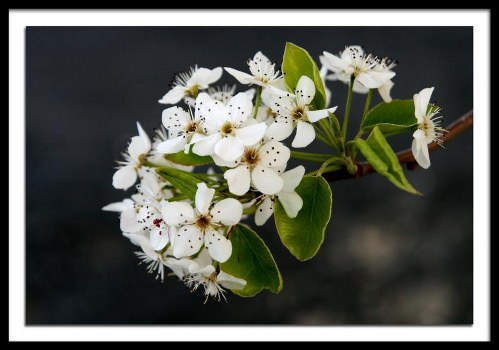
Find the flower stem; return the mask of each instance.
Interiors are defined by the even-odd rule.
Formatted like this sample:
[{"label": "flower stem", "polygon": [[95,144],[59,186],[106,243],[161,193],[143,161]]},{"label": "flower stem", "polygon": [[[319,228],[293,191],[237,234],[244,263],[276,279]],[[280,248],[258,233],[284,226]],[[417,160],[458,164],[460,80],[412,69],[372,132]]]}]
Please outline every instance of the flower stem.
[{"label": "flower stem", "polygon": [[342,128],[342,135],[344,140],[346,140],[347,134],[348,123],[350,112],[352,102],[353,92],[353,88],[355,77],[353,74],[350,79],[346,104],[345,111],[345,113]]},{"label": "flower stem", "polygon": [[316,174],[316,176],[321,176],[323,172],[327,169],[328,169],[328,166],[333,163],[342,164],[344,163],[344,159],[340,157],[333,156],[324,162],[320,168],[318,170]]},{"label": "flower stem", "polygon": [[332,156],[326,154],[312,153],[305,152],[291,151],[291,158],[301,160],[309,161],[313,162],[322,163],[330,159],[331,157]]},{"label": "flower stem", "polygon": [[254,109],[253,118],[257,119],[256,118],[261,101],[262,86],[258,86],[257,88],[256,97],[255,105]]}]

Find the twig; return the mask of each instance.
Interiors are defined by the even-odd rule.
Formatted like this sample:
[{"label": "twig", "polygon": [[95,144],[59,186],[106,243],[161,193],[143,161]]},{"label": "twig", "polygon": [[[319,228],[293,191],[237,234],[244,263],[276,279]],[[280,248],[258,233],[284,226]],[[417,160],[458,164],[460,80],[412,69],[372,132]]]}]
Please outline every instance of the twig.
[{"label": "twig", "polygon": [[[345,168],[335,171],[323,173],[322,175],[328,182],[332,182],[341,180],[358,178],[375,172],[374,168],[366,162],[357,162],[357,172],[351,175]],[[452,123],[446,128],[448,132],[443,135],[442,139],[444,143],[451,141],[465,131],[471,128],[473,124],[473,112],[472,110],[467,113]],[[414,170],[418,168],[417,163],[414,158],[411,149],[407,149],[397,153],[397,156],[401,164],[407,164],[408,170]],[[433,142],[427,146],[430,153],[442,147],[440,147],[437,143]]]}]

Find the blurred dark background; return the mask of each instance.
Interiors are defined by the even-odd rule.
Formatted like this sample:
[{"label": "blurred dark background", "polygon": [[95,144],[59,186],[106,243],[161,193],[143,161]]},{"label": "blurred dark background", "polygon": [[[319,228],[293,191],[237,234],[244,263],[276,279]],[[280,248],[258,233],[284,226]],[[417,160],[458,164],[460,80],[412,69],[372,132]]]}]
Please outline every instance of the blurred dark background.
[{"label": "blurred dark background", "polygon": [[[128,194],[114,189],[111,184],[115,162],[130,136],[136,135],[135,121],[139,120],[149,133],[159,125],[163,108],[157,101],[169,89],[168,84],[174,74],[196,63],[204,67],[227,66],[246,71],[245,61],[260,49],[272,60],[280,63],[285,42],[290,41],[306,48],[316,60],[323,50],[336,52],[348,44],[361,44],[369,51],[399,59],[392,97],[409,98],[424,87],[436,86],[432,99],[444,107],[445,125],[472,109],[473,33],[471,27],[238,27],[115,28],[85,27],[28,27],[26,31],[27,154],[26,319],[28,324],[262,324],[472,324],[472,213],[472,132],[468,132],[431,156],[432,164],[430,170],[409,172],[408,179],[424,196],[414,196],[401,191],[376,174],[358,180],[333,183],[333,212],[324,243],[316,257],[305,263],[297,262],[281,244],[272,223],[258,231],[272,251],[284,277],[284,289],[278,296],[266,291],[254,298],[244,299],[230,294],[228,303],[209,302],[203,306],[204,297],[199,293],[188,293],[180,281],[170,278],[162,284],[146,273],[132,252],[136,249],[121,235],[117,214],[100,211],[103,205],[123,199]],[[339,106],[338,114],[342,116],[347,87],[340,83],[329,83],[333,93],[332,103]],[[364,98],[357,94],[350,126],[357,126]],[[408,148],[411,142],[410,134],[393,138],[395,149]],[[233,83],[234,79],[225,73],[221,81]],[[314,144],[317,151],[322,150],[321,144]]]}]

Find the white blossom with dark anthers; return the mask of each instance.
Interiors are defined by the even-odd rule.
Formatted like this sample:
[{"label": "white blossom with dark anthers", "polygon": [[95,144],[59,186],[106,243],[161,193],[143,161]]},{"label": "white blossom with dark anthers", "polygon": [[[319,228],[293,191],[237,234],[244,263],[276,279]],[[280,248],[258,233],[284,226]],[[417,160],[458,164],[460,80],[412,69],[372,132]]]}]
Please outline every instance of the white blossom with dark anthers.
[{"label": "white blossom with dark anthers", "polygon": [[333,113],[337,107],[320,110],[310,110],[310,105],[314,98],[316,92],[315,85],[311,79],[306,76],[302,76],[298,81],[294,95],[289,93],[284,96],[275,96],[271,107],[278,115],[274,123],[269,126],[265,136],[271,140],[282,141],[291,135],[295,126],[297,130],[295,137],[292,143],[292,147],[299,148],[306,147],[315,140],[315,131],[313,125],[311,124],[328,117],[328,113]]},{"label": "white blossom with dark anthers", "polygon": [[283,143],[275,141],[271,141],[266,143],[261,143],[254,146],[246,147],[243,152],[241,158],[231,163],[214,158],[219,165],[232,167],[224,173],[224,177],[227,181],[230,192],[237,195],[241,196],[248,192],[251,186],[262,193],[271,195],[277,193],[282,190],[283,185],[283,181],[279,175],[285,167],[290,157],[290,150]]},{"label": "white blossom with dark anthers", "polygon": [[137,181],[137,173],[151,149],[151,141],[141,126],[137,121],[137,125],[139,136],[132,137],[126,151],[122,153],[124,160],[122,161],[118,161],[119,167],[113,176],[113,186],[117,189],[121,189],[125,190],[132,186]]},{"label": "white blossom with dark anthers", "polygon": [[[356,81],[361,85],[356,87],[354,82],[354,88],[356,92],[362,92],[366,89],[377,89],[388,83],[396,74],[391,69],[381,66],[383,60],[372,54],[365,53],[363,49],[359,46],[347,46],[344,51],[340,52],[339,56],[324,51],[320,59],[321,63],[334,73],[328,76],[328,80],[339,80],[348,84],[353,75]],[[383,64],[387,63],[386,58]]]},{"label": "white blossom with dark anthers", "polygon": [[303,200],[295,191],[296,187],[300,184],[305,172],[305,168],[303,166],[299,166],[285,172],[280,176],[283,181],[283,185],[282,190],[274,195],[264,195],[259,198],[255,214],[255,225],[262,226],[270,217],[274,211],[274,203],[276,199],[280,202],[288,217],[295,218],[303,206]]},{"label": "white blossom with dark anthers", "polygon": [[441,109],[435,106],[429,105],[430,100],[434,87],[422,89],[419,93],[414,95],[415,114],[418,124],[417,130],[413,133],[412,152],[417,163],[424,169],[428,169],[431,165],[428,148],[428,144],[435,142],[443,147],[443,143],[442,139],[443,133],[447,131],[439,126],[442,116],[434,117],[439,113]]},{"label": "white blossom with dark anthers", "polygon": [[201,266],[193,263],[190,267],[190,273],[186,279],[186,285],[194,291],[198,289],[201,285],[204,289],[204,293],[206,297],[205,303],[210,296],[219,301],[223,299],[226,300],[225,295],[226,290],[224,288],[232,290],[241,290],[246,286],[247,282],[246,280],[238,278],[228,274],[221,270],[216,268],[212,265]]},{"label": "white blossom with dark anthers", "polygon": [[275,65],[264,55],[260,51],[255,54],[253,59],[249,59],[247,63],[251,74],[239,71],[228,67],[224,67],[226,71],[237,79],[242,84],[250,85],[255,84],[264,87],[269,87],[281,85],[283,80],[282,76],[280,74],[279,70],[275,70]]},{"label": "white blossom with dark anthers", "polygon": [[141,232],[149,236],[150,243],[154,249],[159,250],[163,249],[169,242],[175,231],[175,227],[170,227],[166,225],[162,217],[161,210],[164,200],[171,197],[171,191],[162,189],[165,183],[158,182],[157,173],[150,171],[141,173],[141,183],[136,186],[137,191],[130,199],[126,199],[121,202],[111,204],[103,208],[103,210],[120,212],[120,227],[123,232],[128,233],[134,233]]},{"label": "white blossom with dark anthers", "polygon": [[234,161],[241,157],[245,146],[250,146],[255,144],[260,141],[263,137],[267,128],[266,123],[258,123],[250,125],[246,123],[252,112],[253,106],[251,101],[245,93],[239,93],[228,101],[227,106],[219,101],[214,101],[206,93],[200,93],[197,99],[202,99],[203,103],[202,105],[196,101],[196,113],[200,108],[200,118],[203,122],[203,126],[205,134],[195,133],[190,143],[194,144],[192,151],[197,154],[203,156],[211,155],[215,154],[228,162]]},{"label": "white blossom with dark anthers", "polygon": [[158,102],[164,104],[175,104],[186,97],[195,98],[200,90],[208,89],[209,85],[219,80],[223,72],[222,68],[218,67],[212,70],[205,68],[199,68],[197,65],[190,68],[189,72],[182,72],[176,75],[173,83],[172,84],[172,89],[161,98]]},{"label": "white blossom with dark anthers", "polygon": [[224,230],[229,227],[235,225],[240,221],[243,209],[241,203],[235,199],[231,198],[224,199],[211,206],[215,191],[216,190],[208,188],[205,183],[199,183],[195,198],[195,209],[189,203],[183,202],[171,202],[163,204],[162,211],[164,220],[169,225],[179,227],[172,242],[173,252],[174,256],[178,258],[191,256],[197,253],[201,248],[203,244],[212,258],[223,263],[229,258],[232,252],[232,244],[224,235]]},{"label": "white blossom with dark anthers", "polygon": [[203,118],[202,114],[204,110],[203,106],[208,105],[213,100],[205,93],[200,93],[197,98],[194,107],[194,115],[177,106],[170,107],[162,112],[162,124],[168,131],[169,136],[168,139],[158,144],[156,149],[158,153],[167,154],[176,153],[182,150],[186,153],[189,152],[191,140],[196,133],[203,135],[205,134],[205,129],[203,125]]},{"label": "white blossom with dark anthers", "polygon": [[[213,100],[219,101],[226,105],[231,98],[235,96],[236,84],[229,86],[228,84],[224,84],[222,87],[218,86],[214,87],[210,87],[207,92]],[[250,100],[254,100],[253,99],[255,95],[255,90],[256,89],[252,88],[245,91],[244,92]]]}]

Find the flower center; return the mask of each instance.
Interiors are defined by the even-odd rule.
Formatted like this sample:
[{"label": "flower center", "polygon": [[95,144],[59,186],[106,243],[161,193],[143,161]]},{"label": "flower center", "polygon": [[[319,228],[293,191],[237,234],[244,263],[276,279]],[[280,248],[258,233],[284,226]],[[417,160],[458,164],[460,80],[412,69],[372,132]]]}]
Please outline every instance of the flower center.
[{"label": "flower center", "polygon": [[306,116],[306,112],[303,107],[299,106],[298,106],[291,112],[291,116],[294,121],[303,120],[305,120]]},{"label": "flower center", "polygon": [[196,98],[199,92],[199,85],[195,84],[187,90],[185,91],[185,95],[188,96],[195,98]]},{"label": "flower center", "polygon": [[230,135],[233,136],[235,135],[235,126],[230,122],[226,122],[221,126],[220,131],[220,133],[225,137]]},{"label": "flower center", "polygon": [[185,129],[187,133],[192,133],[196,132],[197,129],[199,125],[198,124],[196,121],[192,121],[187,124]]},{"label": "flower center", "polygon": [[195,223],[196,227],[200,230],[204,232],[207,229],[211,227],[211,216],[205,215],[201,215],[196,218]]},{"label": "flower center", "polygon": [[246,148],[244,152],[241,160],[252,168],[260,163],[261,159],[260,160],[260,155],[257,149],[255,148],[249,147],[251,148]]}]

